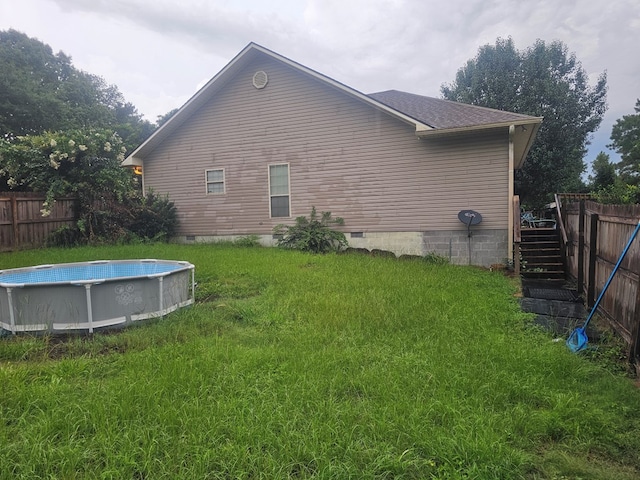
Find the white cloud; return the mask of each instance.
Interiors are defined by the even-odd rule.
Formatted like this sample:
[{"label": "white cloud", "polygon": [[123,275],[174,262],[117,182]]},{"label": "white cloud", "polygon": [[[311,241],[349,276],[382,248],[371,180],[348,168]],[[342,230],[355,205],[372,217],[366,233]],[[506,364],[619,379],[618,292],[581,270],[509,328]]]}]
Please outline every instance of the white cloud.
[{"label": "white cloud", "polygon": [[511,36],[519,49],[527,48],[539,38],[549,42],[557,39],[563,41],[582,63],[593,82],[603,70],[608,72],[610,109],[595,139],[605,148],[613,122],[622,115],[633,111],[636,98],[640,97],[637,80],[640,76],[640,59],[631,51],[640,36],[640,10],[636,0],[539,0],[535,2],[508,0],[274,0],[267,2],[259,0],[72,0],[0,0],[0,29],[15,28],[71,55],[76,66],[101,76],[114,85],[151,120],[186,101],[205,78],[210,79],[247,44],[254,41],[365,93],[393,88],[438,97],[441,84],[451,82],[459,68],[476,54],[481,45],[494,43],[496,38]]}]

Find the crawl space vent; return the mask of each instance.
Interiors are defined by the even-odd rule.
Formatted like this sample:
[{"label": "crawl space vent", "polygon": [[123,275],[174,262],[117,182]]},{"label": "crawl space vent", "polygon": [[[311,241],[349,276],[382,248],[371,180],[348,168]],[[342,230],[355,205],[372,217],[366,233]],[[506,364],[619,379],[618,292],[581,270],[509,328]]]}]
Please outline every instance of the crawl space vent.
[{"label": "crawl space vent", "polygon": [[257,89],[262,89],[267,86],[268,81],[268,77],[265,71],[258,71],[254,74],[253,79],[253,86]]}]

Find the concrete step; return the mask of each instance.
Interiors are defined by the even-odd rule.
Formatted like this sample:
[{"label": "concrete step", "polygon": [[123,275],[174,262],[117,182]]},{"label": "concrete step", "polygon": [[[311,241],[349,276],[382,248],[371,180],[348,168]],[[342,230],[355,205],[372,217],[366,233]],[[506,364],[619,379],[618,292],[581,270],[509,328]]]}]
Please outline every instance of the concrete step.
[{"label": "concrete step", "polygon": [[[546,281],[539,281],[528,279],[523,279],[523,297],[520,301],[522,310],[536,315],[534,321],[537,324],[559,336],[559,340],[564,340],[578,327],[583,325],[588,313],[576,291],[569,288],[564,288],[562,283],[557,283]],[[597,333],[588,328],[587,333],[590,339],[597,340]]]},{"label": "concrete step", "polygon": [[520,302],[522,310],[527,312],[556,317],[579,319],[586,318],[586,313],[584,307],[581,303],[563,301],[559,300],[551,300],[535,298],[523,297]]}]

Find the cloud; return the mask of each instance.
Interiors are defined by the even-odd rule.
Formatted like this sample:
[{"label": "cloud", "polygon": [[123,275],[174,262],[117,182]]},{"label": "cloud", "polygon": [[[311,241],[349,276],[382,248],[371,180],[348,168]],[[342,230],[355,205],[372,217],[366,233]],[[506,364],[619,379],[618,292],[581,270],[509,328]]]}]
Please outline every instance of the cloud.
[{"label": "cloud", "polygon": [[441,84],[453,81],[457,70],[476,55],[480,46],[494,43],[498,37],[512,37],[518,50],[528,48],[539,38],[546,41],[561,40],[583,65],[593,84],[603,71],[608,71],[610,109],[595,139],[605,147],[614,120],[632,111],[639,95],[640,61],[632,51],[640,35],[640,11],[635,0],[539,0],[535,2],[508,0],[294,0],[179,0],[0,0],[0,28],[14,27],[72,56],[76,65],[117,85],[127,99],[151,120],[178,106],[191,96],[203,78],[211,78],[245,46],[254,41],[365,93],[393,89],[439,97]]},{"label": "cloud", "polygon": [[123,21],[135,28],[145,30],[177,42],[185,42],[202,51],[209,52],[215,51],[219,55],[231,57],[248,43],[247,39],[255,37],[266,39],[279,37],[286,38],[292,34],[292,25],[284,21],[276,14],[265,12],[255,12],[246,8],[241,9],[231,8],[224,2],[153,0],[97,0],[93,1],[77,0],[53,0],[66,12],[80,12]]}]

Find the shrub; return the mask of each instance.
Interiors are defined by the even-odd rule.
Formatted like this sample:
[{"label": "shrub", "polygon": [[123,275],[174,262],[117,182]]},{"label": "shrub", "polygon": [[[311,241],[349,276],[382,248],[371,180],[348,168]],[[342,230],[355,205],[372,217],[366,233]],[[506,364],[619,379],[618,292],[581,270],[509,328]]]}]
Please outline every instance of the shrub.
[{"label": "shrub", "polygon": [[253,234],[237,238],[233,242],[234,245],[244,247],[256,247],[260,246],[260,236]]},{"label": "shrub", "polygon": [[332,251],[338,251],[349,246],[345,236],[342,232],[336,231],[329,228],[333,225],[344,225],[344,220],[340,217],[332,218],[331,212],[322,212],[319,217],[315,207],[313,207],[309,218],[302,216],[296,218],[294,225],[290,226],[279,224],[274,229],[274,234],[283,236],[278,240],[278,246],[285,248],[308,251],[315,253],[326,253]]},{"label": "shrub", "polygon": [[615,183],[602,188],[592,193],[592,197],[596,202],[604,204],[635,204],[640,202],[640,189],[635,185],[626,184],[618,179]]},{"label": "shrub", "polygon": [[437,253],[433,252],[429,252],[423,257],[422,257],[425,262],[430,264],[439,265],[445,265],[450,263],[448,258],[446,256],[438,255]]},{"label": "shrub", "polygon": [[167,240],[174,236],[176,232],[178,224],[177,212],[174,204],[169,200],[168,195],[161,196],[150,190],[145,197],[138,200],[139,205],[132,205],[131,212],[133,218],[131,222],[128,226],[128,230],[137,237],[146,240]]},{"label": "shrub", "polygon": [[136,241],[167,241],[176,233],[178,222],[177,213],[174,205],[167,196],[159,196],[150,190],[144,198],[139,192],[133,192],[128,196],[120,201],[115,198],[105,198],[88,200],[81,198],[79,202],[79,218],[75,227],[63,226],[47,237],[47,245],[65,247],[86,244],[96,245],[103,244],[121,244]]},{"label": "shrub", "polygon": [[80,245],[84,243],[82,235],[79,229],[75,226],[63,225],[47,236],[45,245],[49,247],[57,246],[58,247],[66,247],[68,248]]}]

